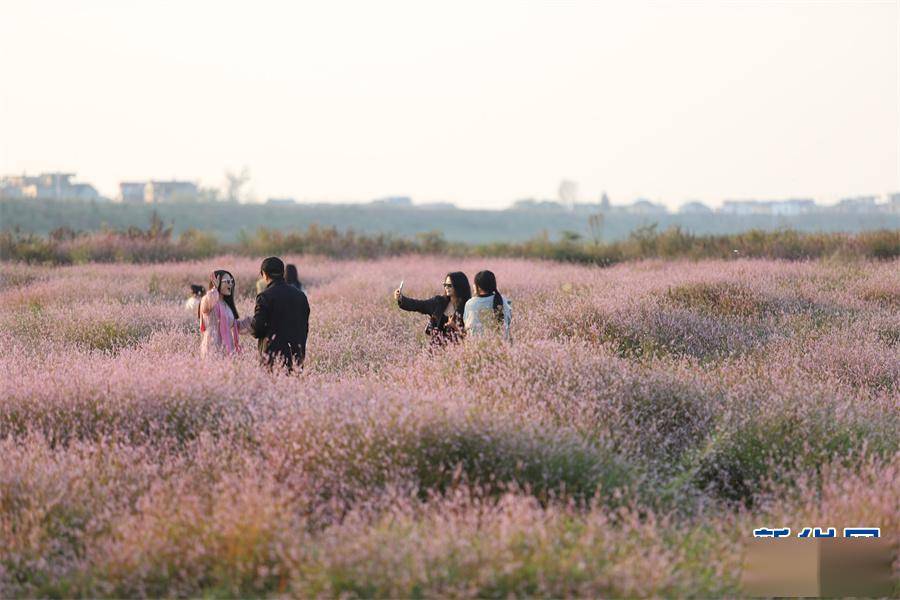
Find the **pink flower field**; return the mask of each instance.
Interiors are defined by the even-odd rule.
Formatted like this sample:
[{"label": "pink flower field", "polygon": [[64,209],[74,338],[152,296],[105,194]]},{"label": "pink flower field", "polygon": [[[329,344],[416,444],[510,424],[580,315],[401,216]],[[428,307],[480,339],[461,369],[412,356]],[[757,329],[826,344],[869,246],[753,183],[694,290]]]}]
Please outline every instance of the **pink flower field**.
[{"label": "pink flower field", "polygon": [[[225,255],[209,261],[150,265],[94,264],[55,268],[0,263],[0,597],[275,596],[423,597],[592,596],[739,596],[742,556],[754,528],[766,526],[880,527],[897,551],[900,536],[900,261],[642,261],[601,268],[538,261],[415,257],[358,262],[293,256],[312,307],[307,364],[302,376],[270,375],[258,368],[253,338],[242,338],[244,353],[235,359],[199,359],[198,320],[183,307],[190,283],[204,283],[212,268],[228,268],[236,277],[240,316],[252,313],[259,261]],[[402,279],[409,296],[438,294],[445,272],[462,269],[470,278],[484,267],[496,272],[500,291],[513,302],[512,344],[478,339],[433,355],[426,350],[425,316],[399,311],[390,294]],[[894,560],[895,594],[900,592],[900,561]]]}]

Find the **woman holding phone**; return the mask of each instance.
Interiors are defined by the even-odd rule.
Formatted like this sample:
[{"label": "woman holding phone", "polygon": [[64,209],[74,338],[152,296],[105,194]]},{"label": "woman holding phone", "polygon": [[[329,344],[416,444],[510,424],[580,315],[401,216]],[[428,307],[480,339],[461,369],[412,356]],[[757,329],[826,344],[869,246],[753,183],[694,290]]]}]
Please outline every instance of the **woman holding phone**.
[{"label": "woman holding phone", "polygon": [[394,293],[394,297],[401,310],[421,313],[429,316],[429,322],[424,333],[430,337],[430,348],[443,347],[449,342],[458,342],[465,334],[463,323],[463,313],[466,303],[471,297],[471,290],[468,279],[463,272],[451,272],[446,275],[443,282],[443,293],[428,299],[421,300],[408,297],[402,294],[402,283]]}]

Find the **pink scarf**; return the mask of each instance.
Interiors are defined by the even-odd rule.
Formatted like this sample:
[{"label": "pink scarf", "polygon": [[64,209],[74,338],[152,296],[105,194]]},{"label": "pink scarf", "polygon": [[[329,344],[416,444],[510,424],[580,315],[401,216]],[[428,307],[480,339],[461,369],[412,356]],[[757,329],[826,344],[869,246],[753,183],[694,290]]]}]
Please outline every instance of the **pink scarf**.
[{"label": "pink scarf", "polygon": [[[224,302],[220,301],[216,303],[214,310],[216,311],[218,325],[219,337],[223,345],[227,348],[226,340],[228,339],[229,333],[223,306]],[[234,350],[239,353],[241,352],[239,341],[238,321],[234,319],[232,327],[231,337],[233,341]],[[201,333],[206,330],[204,319],[201,319]]]}]

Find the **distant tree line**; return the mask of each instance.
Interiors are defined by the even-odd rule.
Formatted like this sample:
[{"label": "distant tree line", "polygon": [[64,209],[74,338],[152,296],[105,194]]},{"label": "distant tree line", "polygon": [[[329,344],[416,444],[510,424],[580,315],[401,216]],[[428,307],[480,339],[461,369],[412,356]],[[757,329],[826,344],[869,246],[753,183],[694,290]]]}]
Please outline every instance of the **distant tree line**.
[{"label": "distant tree line", "polygon": [[128,204],[79,201],[22,199],[0,201],[0,230],[19,230],[44,235],[64,226],[80,231],[122,230],[131,227],[144,227],[155,211],[164,222],[172,224],[175,237],[189,230],[213,232],[221,242],[233,243],[263,227],[287,233],[306,230],[311,224],[343,231],[350,230],[370,236],[387,235],[412,238],[419,232],[440,229],[447,241],[474,244],[498,242],[523,243],[546,233],[551,239],[560,241],[573,236],[606,242],[625,241],[634,230],[656,223],[660,231],[676,226],[696,234],[732,234],[754,229],[766,230],[793,229],[798,231],[851,232],[885,228],[900,228],[900,214],[850,214],[816,213],[789,216],[783,215],[674,214],[642,215],[614,211],[606,212],[577,204],[573,210],[554,209],[463,210],[447,206],[423,207],[363,204],[359,205],[303,204],[286,206],[216,202],[193,202],[158,204]]},{"label": "distant tree line", "polygon": [[16,229],[0,232],[0,260],[61,265],[88,262],[157,262],[198,259],[226,253],[254,256],[277,254],[309,254],[344,259],[373,258],[411,254],[437,254],[458,256],[519,257],[604,265],[643,258],[766,258],[796,260],[836,257],[876,259],[893,259],[900,256],[900,229],[884,229],[854,233],[805,233],[790,229],[764,231],[756,229],[736,234],[719,235],[690,233],[677,226],[660,231],[652,224],[635,229],[623,240],[605,242],[570,233],[554,241],[546,233],[525,241],[472,244],[448,241],[438,230],[407,237],[384,233],[368,234],[312,224],[302,231],[286,232],[270,228],[259,228],[253,233],[242,233],[236,242],[223,242],[210,232],[188,229],[177,235],[154,212],[148,226],[84,232],[61,226],[45,236]]}]

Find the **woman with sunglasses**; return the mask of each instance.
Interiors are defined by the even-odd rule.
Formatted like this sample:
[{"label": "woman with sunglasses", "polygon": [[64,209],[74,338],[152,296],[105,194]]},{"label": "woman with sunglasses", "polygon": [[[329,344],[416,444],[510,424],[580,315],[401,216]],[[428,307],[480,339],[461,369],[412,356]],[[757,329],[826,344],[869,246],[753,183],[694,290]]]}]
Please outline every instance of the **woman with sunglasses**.
[{"label": "woman with sunglasses", "polygon": [[471,295],[471,290],[468,279],[463,272],[451,272],[446,275],[443,283],[444,293],[425,300],[415,299],[402,295],[400,288],[394,291],[394,298],[402,310],[421,313],[429,316],[429,323],[424,333],[430,337],[430,348],[441,347],[450,342],[456,343],[464,336],[463,315],[464,308]]},{"label": "woman with sunglasses", "polygon": [[202,358],[213,352],[222,355],[229,355],[240,352],[239,333],[249,332],[250,316],[240,319],[234,301],[235,280],[232,274],[225,270],[215,270],[210,275],[208,292],[201,298],[198,308],[198,314],[200,321],[200,329],[202,334],[200,351]]}]

